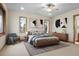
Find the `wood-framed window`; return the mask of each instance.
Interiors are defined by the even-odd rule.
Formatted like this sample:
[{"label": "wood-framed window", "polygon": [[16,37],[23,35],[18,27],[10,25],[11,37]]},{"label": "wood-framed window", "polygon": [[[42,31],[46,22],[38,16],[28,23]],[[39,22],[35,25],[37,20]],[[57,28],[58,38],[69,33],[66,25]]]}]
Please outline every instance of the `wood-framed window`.
[{"label": "wood-framed window", "polygon": [[2,4],[0,4],[0,36],[4,35],[5,33],[5,10],[3,8]]}]

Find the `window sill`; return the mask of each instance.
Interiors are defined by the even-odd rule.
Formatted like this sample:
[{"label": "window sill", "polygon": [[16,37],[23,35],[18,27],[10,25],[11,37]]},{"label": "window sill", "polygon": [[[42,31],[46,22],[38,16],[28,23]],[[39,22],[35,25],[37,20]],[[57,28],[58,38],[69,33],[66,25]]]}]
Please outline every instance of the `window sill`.
[{"label": "window sill", "polygon": [[0,33],[0,37],[6,34],[4,33]]}]

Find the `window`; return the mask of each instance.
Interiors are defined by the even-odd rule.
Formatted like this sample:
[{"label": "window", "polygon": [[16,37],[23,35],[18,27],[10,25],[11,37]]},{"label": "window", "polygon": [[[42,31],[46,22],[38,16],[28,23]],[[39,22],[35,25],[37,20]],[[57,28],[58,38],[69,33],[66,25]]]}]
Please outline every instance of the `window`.
[{"label": "window", "polygon": [[0,33],[3,33],[3,16],[1,12],[0,13]]},{"label": "window", "polygon": [[0,6],[0,36],[4,35],[5,31],[6,24],[4,23],[6,23],[5,20],[5,11],[1,3]]}]

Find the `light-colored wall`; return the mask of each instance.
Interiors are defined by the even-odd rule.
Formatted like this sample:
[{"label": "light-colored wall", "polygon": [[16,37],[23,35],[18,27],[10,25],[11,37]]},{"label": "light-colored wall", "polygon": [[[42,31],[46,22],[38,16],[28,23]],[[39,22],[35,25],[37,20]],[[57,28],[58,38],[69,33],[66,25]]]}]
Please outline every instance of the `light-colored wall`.
[{"label": "light-colored wall", "polygon": [[2,2],[3,8],[4,8],[6,12],[6,16],[5,17],[6,21],[5,30],[6,34],[9,32],[8,29],[9,31],[8,27],[9,29],[8,25],[9,25],[8,21],[9,23],[8,15],[8,11],[7,6],[3,3]]},{"label": "light-colored wall", "polygon": [[61,19],[61,22],[66,16],[68,21],[67,26],[67,32],[69,35],[69,41],[73,42],[74,33],[73,30],[73,15],[79,14],[79,9],[75,9],[75,10],[70,11],[60,15],[56,16],[52,18],[52,32],[58,31],[59,32],[62,30],[60,28],[56,28],[55,26],[55,22],[57,19]]},{"label": "light-colored wall", "polygon": [[[9,33],[14,33],[12,32],[19,34],[19,16],[27,17],[27,31],[32,30],[34,30],[39,29],[37,30],[42,30],[42,28],[31,28],[29,23],[30,23],[31,20],[35,19],[39,20],[40,19],[49,20],[49,22],[51,22],[49,17],[41,16],[39,15],[29,14],[25,12],[21,12],[13,11],[9,11]],[[51,28],[51,27],[50,26],[50,28]],[[51,29],[50,30],[51,32]]]}]

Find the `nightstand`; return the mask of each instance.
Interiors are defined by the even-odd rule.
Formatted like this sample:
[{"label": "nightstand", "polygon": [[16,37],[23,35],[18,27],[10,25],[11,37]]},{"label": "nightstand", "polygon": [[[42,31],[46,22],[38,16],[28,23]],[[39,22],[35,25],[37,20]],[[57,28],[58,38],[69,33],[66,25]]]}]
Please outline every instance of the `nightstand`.
[{"label": "nightstand", "polygon": [[27,34],[23,33],[22,32],[19,36],[21,41],[25,41],[26,40],[27,42],[28,36],[27,38]]}]

